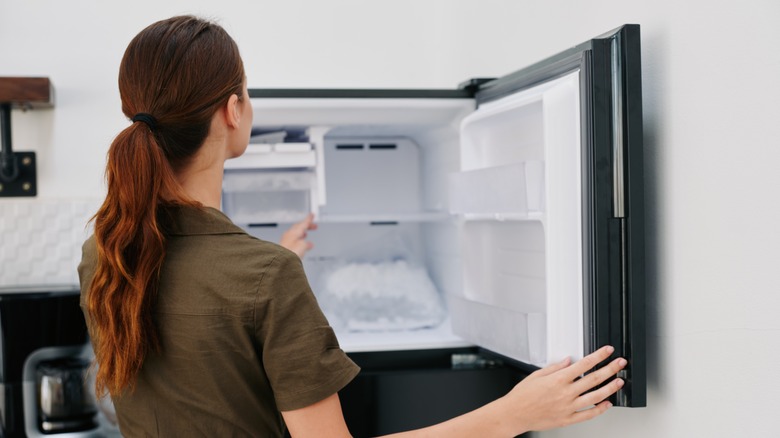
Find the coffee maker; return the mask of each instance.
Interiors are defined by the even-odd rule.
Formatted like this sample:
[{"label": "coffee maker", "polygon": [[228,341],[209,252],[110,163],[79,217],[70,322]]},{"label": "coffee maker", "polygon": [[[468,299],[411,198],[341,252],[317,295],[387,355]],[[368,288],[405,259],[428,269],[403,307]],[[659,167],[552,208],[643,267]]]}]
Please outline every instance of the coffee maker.
[{"label": "coffee maker", "polygon": [[100,436],[95,402],[86,378],[90,362],[90,351],[85,321],[79,305],[79,290],[76,286],[48,287],[0,287],[0,437],[5,438],[50,436],[60,438]]}]

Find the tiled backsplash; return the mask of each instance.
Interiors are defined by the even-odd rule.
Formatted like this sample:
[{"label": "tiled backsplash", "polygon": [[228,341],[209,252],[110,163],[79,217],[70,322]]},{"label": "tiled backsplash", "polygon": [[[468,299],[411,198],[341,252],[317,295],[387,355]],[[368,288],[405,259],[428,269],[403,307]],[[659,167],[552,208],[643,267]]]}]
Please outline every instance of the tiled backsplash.
[{"label": "tiled backsplash", "polygon": [[81,257],[81,245],[91,233],[92,227],[88,222],[99,206],[100,200],[4,200],[0,201],[0,286],[78,284],[77,267]]}]

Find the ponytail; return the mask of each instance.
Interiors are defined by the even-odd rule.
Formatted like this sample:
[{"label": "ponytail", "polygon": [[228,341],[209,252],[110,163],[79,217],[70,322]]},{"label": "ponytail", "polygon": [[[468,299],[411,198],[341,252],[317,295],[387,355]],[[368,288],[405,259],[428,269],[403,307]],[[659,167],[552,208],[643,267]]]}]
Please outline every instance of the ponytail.
[{"label": "ponytail", "polygon": [[116,137],[109,150],[106,173],[108,195],[94,218],[98,263],[90,288],[87,302],[95,330],[94,337],[96,360],[99,365],[96,377],[96,390],[98,394],[108,393],[115,395],[128,386],[132,386],[148,352],[160,351],[160,343],[151,310],[156,298],[160,270],[165,254],[165,220],[161,221],[160,206],[175,199],[182,199],[173,171],[150,129],[143,123],[135,122]]}]

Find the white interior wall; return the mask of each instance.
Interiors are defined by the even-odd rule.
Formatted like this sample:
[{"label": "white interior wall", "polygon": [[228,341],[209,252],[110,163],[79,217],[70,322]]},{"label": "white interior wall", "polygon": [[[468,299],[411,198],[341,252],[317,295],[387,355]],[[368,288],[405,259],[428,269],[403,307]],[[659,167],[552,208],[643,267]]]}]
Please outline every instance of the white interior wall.
[{"label": "white interior wall", "polygon": [[[218,18],[240,44],[252,87],[449,87],[471,76],[499,76],[627,22],[642,24],[648,287],[649,408],[633,410],[615,409],[596,421],[540,435],[551,437],[606,437],[775,436],[780,425],[775,409],[780,403],[780,385],[772,374],[780,362],[780,293],[780,284],[775,273],[780,263],[780,206],[778,202],[780,114],[780,53],[775,46],[780,39],[780,5],[773,0],[715,1],[558,0],[358,1],[165,1],[103,2],[95,0],[6,0],[0,3],[0,76],[50,76],[56,88],[56,108],[13,115],[13,138],[15,150],[38,150],[39,196],[34,202],[91,198],[102,195],[102,170],[108,143],[127,123],[120,110],[115,75],[124,48],[135,33],[156,19],[187,12]],[[0,199],[0,213],[5,216],[11,201]],[[10,236],[0,236],[5,246]]]}]

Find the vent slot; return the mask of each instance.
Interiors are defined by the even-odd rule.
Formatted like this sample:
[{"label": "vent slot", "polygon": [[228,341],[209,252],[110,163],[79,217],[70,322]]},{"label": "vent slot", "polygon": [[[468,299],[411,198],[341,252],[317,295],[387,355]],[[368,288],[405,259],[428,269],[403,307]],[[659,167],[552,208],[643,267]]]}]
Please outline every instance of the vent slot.
[{"label": "vent slot", "polygon": [[364,145],[362,144],[337,144],[336,147],[337,150],[360,150],[364,149]]},{"label": "vent slot", "polygon": [[371,144],[369,145],[369,149],[375,149],[379,150],[383,149],[387,150],[392,149],[396,149],[398,145],[394,144],[390,144],[384,143],[382,144]]},{"label": "vent slot", "polygon": [[251,223],[247,225],[251,228],[271,228],[278,227],[278,223]]},{"label": "vent slot", "polygon": [[370,224],[372,226],[383,226],[394,225],[398,225],[398,221],[371,221]]}]

